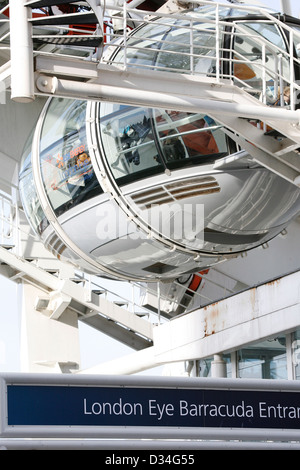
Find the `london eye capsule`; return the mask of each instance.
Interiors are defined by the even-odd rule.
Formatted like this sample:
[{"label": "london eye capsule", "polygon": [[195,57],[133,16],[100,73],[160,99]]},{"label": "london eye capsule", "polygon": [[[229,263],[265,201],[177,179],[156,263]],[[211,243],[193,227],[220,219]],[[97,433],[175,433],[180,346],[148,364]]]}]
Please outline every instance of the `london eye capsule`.
[{"label": "london eye capsule", "polygon": [[[24,151],[20,174],[20,190],[25,211],[33,229],[39,234],[45,245],[58,257],[69,261],[87,272],[123,279],[156,280],[169,280],[207,268],[227,258],[262,245],[280,233],[300,211],[300,189],[256,163],[248,152],[242,149],[229,137],[225,127],[204,111],[196,114],[181,111],[138,107],[106,102],[92,102],[62,98],[50,98],[41,114],[32,138]],[[224,78],[230,76],[236,85],[256,89],[262,84],[262,58],[251,31],[283,50],[287,46],[284,34],[276,24],[255,15],[229,7],[220,8],[220,18],[224,23],[219,37],[221,56],[218,63],[211,52],[215,41],[209,20],[211,6],[187,12],[202,21],[199,27],[193,30],[193,65],[189,54],[191,34],[184,14],[171,20],[172,25],[155,19],[132,32],[127,44],[127,62],[150,69],[168,68],[181,73],[200,72],[208,77],[215,76],[217,67]],[[280,86],[274,79],[273,69],[278,58],[270,48],[266,95],[270,104],[275,104]],[[110,58],[111,63],[123,63],[123,49],[116,47]],[[289,76],[290,61],[282,61],[282,77]],[[232,21],[225,25],[228,17],[241,25],[239,31],[233,31]],[[238,60],[237,56],[251,57],[246,65]],[[225,165],[228,155],[233,156],[234,165]],[[292,27],[299,28],[300,23],[294,20]]]}]

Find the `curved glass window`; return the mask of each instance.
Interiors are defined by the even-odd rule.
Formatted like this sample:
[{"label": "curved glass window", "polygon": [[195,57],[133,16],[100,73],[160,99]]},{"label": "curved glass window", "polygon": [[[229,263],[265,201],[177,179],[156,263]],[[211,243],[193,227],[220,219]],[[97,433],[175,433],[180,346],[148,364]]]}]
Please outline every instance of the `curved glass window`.
[{"label": "curved glass window", "polygon": [[108,103],[101,103],[100,114],[100,127],[102,144],[106,158],[116,180],[138,172],[147,173],[150,169],[154,172],[160,172],[164,171],[164,167],[160,159],[155,141],[152,115],[151,110]]},{"label": "curved glass window", "polygon": [[[155,67],[159,69],[169,69],[182,72],[187,71],[191,71],[207,75],[216,72],[216,60],[215,56],[216,38],[214,28],[212,29],[210,24],[206,24],[194,22],[192,31],[189,29],[190,25],[190,21],[185,21],[179,20],[171,30],[167,32],[165,40],[162,44],[156,58]],[[191,59],[191,53],[193,56]]]},{"label": "curved glass window", "polygon": [[41,171],[45,189],[56,215],[60,215],[72,207],[100,193],[101,189],[93,170],[89,154],[86,137],[86,101],[63,99],[52,99],[47,111],[42,130],[40,144],[40,159]]},{"label": "curved glass window", "polygon": [[[152,66],[156,61],[156,56],[160,49],[163,40],[169,27],[159,24],[159,22],[155,22],[142,27],[137,30],[134,35],[129,37],[127,41],[126,62],[129,64],[133,64],[138,63],[139,65]],[[114,64],[118,63],[123,64],[125,59],[124,54],[124,49],[120,49],[113,59]]]},{"label": "curved glass window", "polygon": [[[227,68],[229,56],[232,51],[232,40],[234,36],[238,36],[238,41],[235,41],[236,53],[230,60],[239,61],[235,65],[236,69],[242,68],[240,61],[244,67],[249,63],[249,68],[256,60],[261,75],[261,52],[257,54],[258,47],[263,43],[257,44],[257,38],[261,37],[266,45],[273,44],[280,48],[283,55],[286,50],[284,40],[281,32],[277,26],[266,21],[262,21],[262,17],[257,20],[247,21],[247,11],[228,7],[219,7],[219,19],[236,18],[237,29],[234,35],[223,22],[220,26],[218,47],[221,55],[217,60],[216,53],[216,31],[215,26],[211,21],[216,19],[216,7],[211,7],[200,7],[182,13],[182,19],[170,18],[166,20],[157,18],[135,30],[133,34],[126,39],[126,56],[122,45],[112,57],[113,63],[124,65],[125,60],[127,66],[138,64],[142,67],[160,70],[171,70],[183,73],[188,72],[193,72],[201,74],[215,76],[217,68],[223,70],[224,77],[235,75],[235,70],[224,72]],[[239,46],[243,42],[246,50],[239,51]],[[289,61],[284,58],[283,65],[288,67]],[[274,57],[277,65],[279,57]],[[270,62],[270,71],[274,65]],[[192,24],[190,18],[194,18]],[[266,55],[270,55],[268,49]]]},{"label": "curved glass window", "polygon": [[27,219],[31,224],[32,228],[36,233],[41,234],[49,224],[46,218],[38,197],[33,177],[31,158],[31,152],[33,133],[32,132],[26,144],[24,149],[20,167],[19,184],[21,200]]},{"label": "curved glass window", "polygon": [[211,118],[204,114],[195,114],[175,111],[155,110],[155,122],[156,128],[159,138],[159,142],[167,167],[171,169],[180,166],[184,166],[190,163],[195,164],[208,163],[226,155],[227,153],[227,141],[226,136],[222,130],[223,126],[219,125]]},{"label": "curved glass window", "polygon": [[[123,64],[125,59],[128,66],[138,63],[140,67],[162,70],[167,69],[182,72],[180,73],[188,72],[192,70],[202,74],[211,73],[216,70],[215,47],[215,33],[210,24],[206,24],[194,22],[192,32],[190,29],[190,21],[183,18],[182,20],[173,19],[168,19],[168,25],[164,24],[160,24],[161,19],[142,27],[135,32],[134,35],[128,38],[126,46],[126,59],[124,56],[124,49],[120,49],[113,58],[113,64]],[[193,59],[190,58],[193,53]]]},{"label": "curved glass window", "polygon": [[[221,77],[233,79],[236,85],[246,88],[269,105],[279,104],[278,99],[281,98],[280,105],[285,105],[282,90],[289,84],[290,76],[290,61],[287,51],[286,39],[282,30],[261,15],[248,15],[246,11],[227,7],[219,7],[219,18],[225,21],[220,22],[218,34],[216,34],[216,26],[210,21],[215,19],[216,7],[199,7],[194,10],[182,12],[182,19],[168,19],[168,25],[164,19],[156,19],[136,30],[126,41],[126,56],[122,45],[112,58],[113,63],[129,66],[138,64],[139,67],[158,70],[200,74],[211,77],[216,77],[219,71]],[[226,24],[226,19],[235,18],[235,27],[230,23]]]},{"label": "curved glass window", "polygon": [[[271,105],[276,104],[279,97],[280,87],[282,88],[288,84],[289,78],[290,62],[286,52],[286,46],[282,35],[277,25],[260,22],[256,22],[240,21],[235,34],[234,45],[234,50],[232,60],[233,64],[232,69],[229,73],[232,73],[236,84],[240,86],[246,84],[258,90],[262,91],[264,81],[266,85],[266,95],[267,104]],[[257,40],[261,36],[261,41]],[[273,43],[276,47],[272,47]]]},{"label": "curved glass window", "polygon": [[218,158],[225,156],[228,152],[226,136],[222,130],[222,126],[206,115],[156,109],[146,109],[107,103],[101,103],[99,124],[102,144],[104,153],[115,178],[121,184],[137,178],[141,178],[162,172],[168,169],[180,168],[189,165],[196,165],[213,162]]}]

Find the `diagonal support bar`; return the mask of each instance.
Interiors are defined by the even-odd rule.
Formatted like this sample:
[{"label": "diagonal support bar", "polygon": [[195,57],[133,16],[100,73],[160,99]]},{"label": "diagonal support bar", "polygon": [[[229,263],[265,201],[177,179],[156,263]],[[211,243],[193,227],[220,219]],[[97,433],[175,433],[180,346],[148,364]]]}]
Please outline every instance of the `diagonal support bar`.
[{"label": "diagonal support bar", "polygon": [[[141,336],[146,339],[145,343],[150,344],[153,338],[152,324],[148,321],[141,318],[129,311],[98,295],[93,294],[91,300],[86,298],[86,292],[84,287],[80,287],[70,280],[61,280],[51,274],[46,272],[27,261],[18,257],[14,254],[0,246],[0,260],[10,266],[18,272],[22,272],[30,282],[48,289],[54,292],[52,299],[53,315],[52,319],[59,318],[64,308],[68,306],[70,302],[74,302],[85,307],[90,310],[95,311],[103,315],[113,322],[125,327],[124,332],[127,328],[131,332]],[[59,299],[58,293],[63,296]]]},{"label": "diagonal support bar", "polygon": [[[126,72],[126,77],[122,77],[121,71],[112,72],[111,78],[114,82],[112,86],[106,82],[104,76],[105,72],[101,69],[99,82],[84,82],[43,75],[38,76],[36,82],[37,92],[41,93],[78,99],[110,101],[135,106],[145,106],[181,110],[189,112],[209,112],[247,118],[259,118],[263,120],[271,119],[278,122],[287,121],[291,124],[300,124],[300,111],[285,110],[251,102],[251,98],[248,94],[244,94],[236,87],[231,86],[229,92],[227,84],[214,89],[214,84],[201,81],[193,83],[182,76],[182,80],[177,77],[172,85],[172,77],[168,76],[163,72],[151,72],[151,79],[149,83],[144,76],[143,85],[140,85],[144,75]],[[155,86],[155,74],[160,78],[160,92]],[[296,139],[300,142],[300,131]],[[162,83],[168,83],[168,90]],[[131,86],[137,83],[141,86]],[[196,85],[198,94],[194,89]]]}]

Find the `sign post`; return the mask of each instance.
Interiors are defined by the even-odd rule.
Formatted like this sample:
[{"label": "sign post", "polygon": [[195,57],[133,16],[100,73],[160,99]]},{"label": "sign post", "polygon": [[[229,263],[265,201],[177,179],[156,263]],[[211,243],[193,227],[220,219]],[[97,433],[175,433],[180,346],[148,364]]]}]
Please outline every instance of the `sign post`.
[{"label": "sign post", "polygon": [[2,374],[0,378],[0,437],[31,437],[48,438],[52,437],[109,438],[139,438],[222,439],[300,441],[300,383],[291,381],[183,378],[168,378],[136,377],[17,374]]}]

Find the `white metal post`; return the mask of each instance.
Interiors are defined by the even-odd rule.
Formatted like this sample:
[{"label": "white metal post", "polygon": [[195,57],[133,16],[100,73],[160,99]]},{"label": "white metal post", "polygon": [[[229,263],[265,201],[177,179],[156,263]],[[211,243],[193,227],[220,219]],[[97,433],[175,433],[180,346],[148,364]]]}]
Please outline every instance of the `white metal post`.
[{"label": "white metal post", "polygon": [[291,7],[290,0],[281,0],[281,9],[283,13],[290,15],[292,15],[292,11]]},{"label": "white metal post", "polygon": [[124,2],[123,9],[123,30],[124,46],[123,44],[124,50],[124,70],[127,70],[127,17],[126,2]]},{"label": "white metal post", "polygon": [[214,358],[211,364],[211,376],[214,377],[225,377],[227,376],[226,367],[226,363],[223,359],[223,358],[222,354],[216,354],[215,353]]},{"label": "white metal post", "polygon": [[26,0],[10,0],[10,29],[11,51],[11,98],[15,101],[25,103],[30,102],[34,100],[34,80],[33,57],[33,47],[31,30],[32,30],[31,24],[29,21],[31,13],[30,9],[24,6]]},{"label": "white metal post", "polygon": [[161,322],[161,314],[160,303],[161,299],[160,290],[160,283],[158,280],[157,285],[157,290],[158,306],[158,324],[162,323]]},{"label": "white metal post", "polygon": [[290,65],[290,108],[291,110],[295,110],[295,99],[294,74],[294,59],[293,55],[294,41],[294,36],[293,31],[290,31],[290,35],[289,39],[290,43],[289,45]]},{"label": "white metal post", "polygon": [[219,4],[217,4],[216,7],[216,61],[215,65],[216,69],[216,78],[219,83],[220,79],[220,39],[219,20]]},{"label": "white metal post", "polygon": [[194,72],[194,48],[193,31],[193,21],[191,18],[190,23],[190,73],[193,74]]}]

